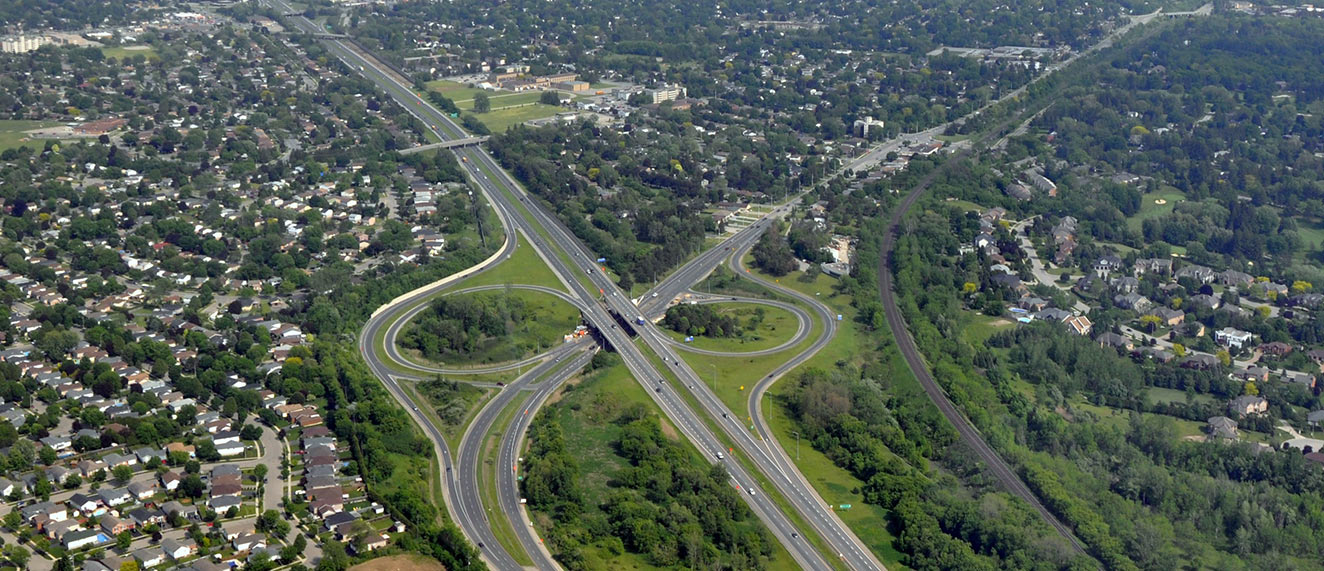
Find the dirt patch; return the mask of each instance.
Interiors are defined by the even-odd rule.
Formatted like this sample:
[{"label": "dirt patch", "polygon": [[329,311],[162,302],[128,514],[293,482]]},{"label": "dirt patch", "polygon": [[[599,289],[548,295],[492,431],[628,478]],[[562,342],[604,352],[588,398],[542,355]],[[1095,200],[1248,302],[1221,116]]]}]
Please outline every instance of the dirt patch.
[{"label": "dirt patch", "polygon": [[679,436],[676,429],[666,417],[659,417],[662,434],[672,441],[679,441]]},{"label": "dirt patch", "polygon": [[1154,202],[1157,205],[1163,205],[1167,203],[1166,199],[1158,198],[1160,199],[1155,199]]},{"label": "dirt patch", "polygon": [[573,385],[577,385],[582,381],[582,377],[577,376],[568,380],[550,396],[548,398],[544,406],[552,405],[560,401],[564,396],[567,386]]},{"label": "dirt patch", "polygon": [[1207,437],[1203,435],[1188,435],[1181,438],[1181,440],[1185,441],[1198,442],[1204,442],[1209,441]]},{"label": "dirt patch", "polygon": [[1000,318],[992,321],[989,324],[994,327],[1001,327],[1011,325],[1011,321],[1004,318]]},{"label": "dirt patch", "polygon": [[411,554],[404,554],[378,558],[351,567],[348,571],[445,571],[446,567],[436,560],[421,555]]}]

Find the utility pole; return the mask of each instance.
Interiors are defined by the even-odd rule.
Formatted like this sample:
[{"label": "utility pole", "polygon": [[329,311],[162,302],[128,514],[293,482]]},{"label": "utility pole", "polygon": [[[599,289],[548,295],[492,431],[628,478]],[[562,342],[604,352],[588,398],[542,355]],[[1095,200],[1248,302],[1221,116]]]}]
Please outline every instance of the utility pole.
[{"label": "utility pole", "polygon": [[714,363],[710,363],[710,368],[711,366],[713,374],[712,381],[712,389],[715,393],[715,385],[717,378],[717,371]]}]

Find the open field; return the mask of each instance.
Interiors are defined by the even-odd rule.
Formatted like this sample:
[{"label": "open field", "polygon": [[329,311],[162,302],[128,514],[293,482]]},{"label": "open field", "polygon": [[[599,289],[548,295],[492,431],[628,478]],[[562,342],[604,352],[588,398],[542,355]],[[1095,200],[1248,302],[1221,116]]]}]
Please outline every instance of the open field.
[{"label": "open field", "polygon": [[1159,191],[1142,195],[1140,210],[1133,216],[1128,219],[1128,226],[1135,230],[1140,230],[1144,220],[1163,216],[1172,212],[1175,205],[1184,199],[1184,194],[1173,187],[1164,186]]},{"label": "open field", "polygon": [[417,554],[402,554],[373,559],[349,568],[349,571],[445,571],[445,567],[439,561]]},{"label": "open field", "polygon": [[522,234],[518,238],[516,249],[509,259],[501,262],[493,268],[471,278],[459,281],[454,287],[447,289],[464,289],[488,285],[521,284],[541,286],[562,290],[566,288],[538,255]]},{"label": "open field", "polygon": [[[489,98],[491,105],[493,111],[509,107],[523,105],[538,102],[543,92],[539,91],[506,92],[489,92]],[[471,98],[460,100],[455,100],[456,106],[463,110],[472,110],[474,105],[474,100]]]},{"label": "open field", "polygon": [[44,147],[46,139],[35,139],[29,140],[26,131],[58,125],[58,122],[48,121],[0,120],[0,150],[28,146],[35,149],[40,149]]},{"label": "open field", "polygon": [[471,100],[475,94],[485,91],[483,89],[468,87],[460,83],[446,80],[435,80],[425,83],[427,89],[438,92],[444,96],[454,101],[467,100]]},{"label": "open field", "polygon": [[477,118],[494,133],[504,132],[512,126],[520,124],[530,120],[551,117],[564,109],[539,103],[534,104],[505,108],[481,114],[472,114]]},{"label": "open field", "polygon": [[147,46],[115,46],[101,48],[102,55],[107,58],[115,58],[121,61],[136,56],[142,56],[147,59],[161,59],[155,50]]}]

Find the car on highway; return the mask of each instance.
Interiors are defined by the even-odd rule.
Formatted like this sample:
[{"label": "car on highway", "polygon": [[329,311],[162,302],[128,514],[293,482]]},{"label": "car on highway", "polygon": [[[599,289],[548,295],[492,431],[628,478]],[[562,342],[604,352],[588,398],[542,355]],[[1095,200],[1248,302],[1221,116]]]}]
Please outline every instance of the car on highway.
[{"label": "car on highway", "polygon": [[720,460],[724,459],[724,457],[723,453],[719,451],[719,452],[716,453],[716,457]]}]

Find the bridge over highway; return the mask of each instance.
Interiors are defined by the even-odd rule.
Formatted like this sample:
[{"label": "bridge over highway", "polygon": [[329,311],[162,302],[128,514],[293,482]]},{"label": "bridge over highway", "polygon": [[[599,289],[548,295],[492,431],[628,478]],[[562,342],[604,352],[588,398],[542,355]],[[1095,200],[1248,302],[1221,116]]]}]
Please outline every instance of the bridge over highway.
[{"label": "bridge over highway", "polygon": [[434,149],[446,149],[463,147],[475,145],[488,140],[489,136],[477,136],[450,140],[408,148],[400,151],[401,154],[412,154]]}]

